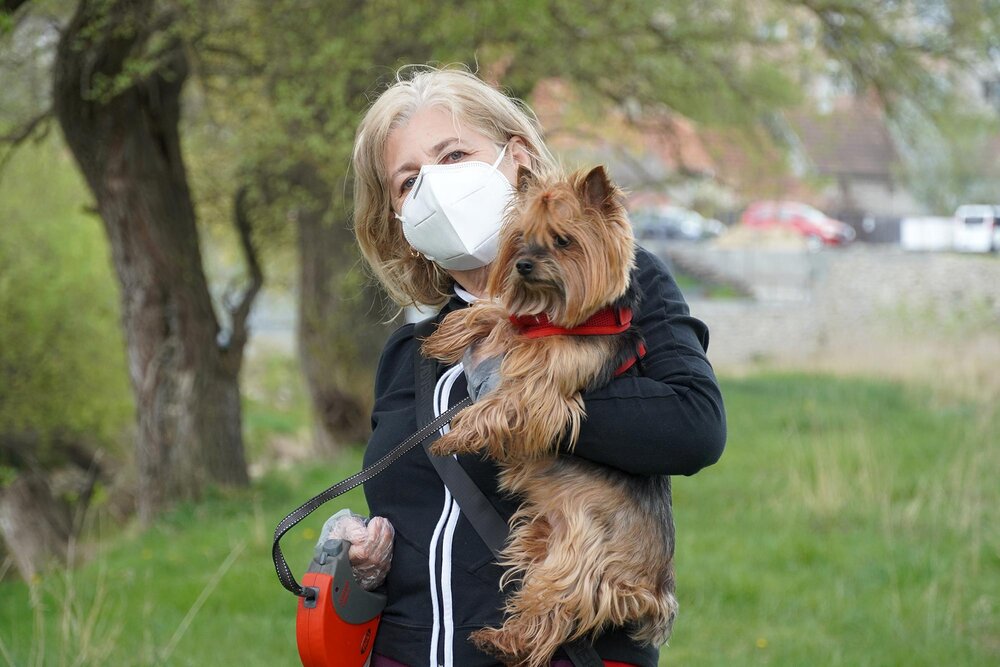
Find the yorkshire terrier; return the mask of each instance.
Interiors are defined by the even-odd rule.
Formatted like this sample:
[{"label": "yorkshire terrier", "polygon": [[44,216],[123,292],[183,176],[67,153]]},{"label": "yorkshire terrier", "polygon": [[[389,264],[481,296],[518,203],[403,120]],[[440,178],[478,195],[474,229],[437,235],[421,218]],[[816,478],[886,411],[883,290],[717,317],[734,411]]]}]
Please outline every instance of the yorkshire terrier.
[{"label": "yorkshire terrier", "polygon": [[501,231],[498,253],[486,287],[495,300],[483,300],[448,315],[422,346],[423,354],[450,364],[465,358],[467,367],[486,360],[500,361],[493,387],[453,420],[450,431],[433,444],[434,455],[480,452],[500,464],[499,488],[522,499],[500,564],[507,568],[500,585],[521,584],[507,599],[503,627],[478,630],[470,637],[481,648],[510,664],[532,667],[547,665],[560,645],[579,638],[592,638],[612,626],[625,626],[634,640],[659,645],[668,639],[677,609],[673,566],[674,538],[669,477],[633,475],[559,452],[573,450],[585,412],[580,393],[600,387],[635,364],[644,351],[641,333],[629,322],[640,293],[634,281],[635,239],[618,190],[600,166],[568,177],[539,177],[522,168],[518,174],[517,194]]}]

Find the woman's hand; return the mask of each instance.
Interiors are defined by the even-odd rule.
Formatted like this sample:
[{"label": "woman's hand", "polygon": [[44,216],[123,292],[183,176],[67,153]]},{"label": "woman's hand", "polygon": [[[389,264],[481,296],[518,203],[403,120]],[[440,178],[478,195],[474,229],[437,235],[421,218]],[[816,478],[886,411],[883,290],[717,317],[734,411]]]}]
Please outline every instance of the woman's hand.
[{"label": "woman's hand", "polygon": [[374,517],[365,522],[364,518],[358,515],[344,512],[334,516],[324,527],[323,541],[331,539],[345,539],[351,544],[348,554],[355,575],[362,587],[368,590],[373,590],[382,584],[390,568],[393,548],[394,529],[388,520],[383,517]]}]

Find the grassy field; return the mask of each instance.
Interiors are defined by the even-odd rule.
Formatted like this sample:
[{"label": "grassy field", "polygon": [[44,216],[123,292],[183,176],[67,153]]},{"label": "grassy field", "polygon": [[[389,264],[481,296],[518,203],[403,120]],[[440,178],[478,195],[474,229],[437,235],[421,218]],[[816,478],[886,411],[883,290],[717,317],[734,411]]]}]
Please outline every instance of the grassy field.
[{"label": "grassy field", "polygon": [[[675,479],[678,593],[682,609],[662,665],[996,665],[1000,660],[1000,528],[997,524],[1000,414],[996,406],[948,400],[911,386],[826,376],[760,374],[724,382],[731,431],[726,454],[719,464],[692,477]],[[97,541],[84,566],[27,584],[0,584],[0,665],[296,665],[293,597],[278,585],[268,554],[275,523],[301,501],[357,469],[360,455],[356,451],[334,465],[311,464],[265,474],[247,492],[215,494],[200,504],[177,508],[147,531],[95,522]],[[262,447],[271,428],[282,436],[294,430],[293,410],[251,400],[248,407],[255,448]],[[324,513],[313,524],[293,531],[283,540],[292,569],[304,567]],[[363,512],[363,499],[354,491],[345,504]]]}]

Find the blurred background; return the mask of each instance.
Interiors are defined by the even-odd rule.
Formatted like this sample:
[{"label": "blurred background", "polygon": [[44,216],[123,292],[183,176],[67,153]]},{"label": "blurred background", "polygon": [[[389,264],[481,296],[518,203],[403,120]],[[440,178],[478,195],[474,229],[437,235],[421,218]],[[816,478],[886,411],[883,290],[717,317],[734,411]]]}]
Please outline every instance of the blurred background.
[{"label": "blurred background", "polygon": [[[406,319],[366,277],[351,232],[350,146],[362,111],[405,64],[464,65],[535,108],[551,146],[568,167],[604,163],[625,189],[638,240],[669,263],[696,317],[711,327],[709,357],[721,378],[729,415],[728,451],[717,465],[675,483],[679,619],[662,665],[993,665],[1000,662],[1000,408],[1000,4],[994,0],[510,1],[3,0],[0,4],[0,665],[295,665],[294,598],[278,585],[269,556],[272,529],[289,510],[358,469],[368,430],[373,374],[384,339]],[[284,538],[289,562],[302,573],[329,507]],[[339,504],[365,513],[363,495],[354,491]]]}]

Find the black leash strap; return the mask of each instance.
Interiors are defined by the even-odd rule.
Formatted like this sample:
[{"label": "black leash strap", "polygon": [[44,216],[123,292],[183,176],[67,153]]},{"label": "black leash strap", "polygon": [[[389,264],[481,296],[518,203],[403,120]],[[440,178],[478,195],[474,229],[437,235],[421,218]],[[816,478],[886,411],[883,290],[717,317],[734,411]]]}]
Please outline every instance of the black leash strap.
[{"label": "black leash strap", "polygon": [[[434,456],[429,450],[436,438],[425,441],[424,448],[430,461],[450,492],[454,496],[467,519],[496,557],[502,549],[509,533],[509,527],[481,490],[468,475],[454,456]],[[433,420],[433,394],[437,379],[438,363],[421,355],[418,348],[414,355],[416,415],[418,424]],[[415,336],[418,341],[432,333],[434,320],[430,319],[418,323],[415,328]]]},{"label": "black leash strap", "polygon": [[570,642],[564,643],[561,647],[575,667],[604,667],[604,662],[597,653],[593,645],[581,638]]},{"label": "black leash strap", "polygon": [[[462,512],[498,561],[509,534],[509,528],[507,523],[456,459],[452,456],[440,457],[430,453],[429,448],[434,439],[425,442],[424,448],[431,462],[448,489],[456,500]],[[419,344],[414,354],[414,368],[416,384],[416,411],[418,424],[433,418],[433,395],[437,377],[438,366],[435,360],[425,358],[419,353]],[[603,661],[597,653],[592,644],[582,638],[565,643],[561,647],[575,667],[604,667]],[[433,317],[416,324],[414,334],[419,342],[433,332],[436,321]],[[462,405],[471,400],[467,398],[457,405]]]},{"label": "black leash strap", "polygon": [[305,598],[305,592],[293,576],[280,549],[279,541],[289,530],[326,502],[353,489],[381,473],[412,448],[432,437],[460,411],[472,403],[471,398],[466,398],[427,424],[369,467],[330,487],[287,515],[276,527],[272,549],[272,557],[277,575],[283,587],[297,596]]}]

